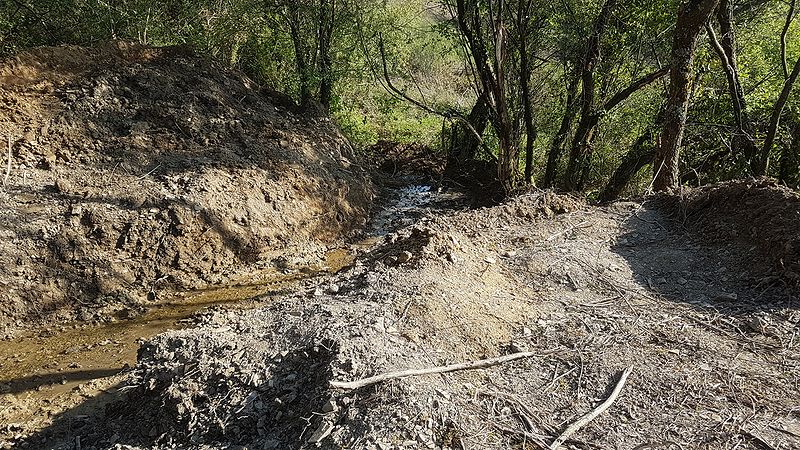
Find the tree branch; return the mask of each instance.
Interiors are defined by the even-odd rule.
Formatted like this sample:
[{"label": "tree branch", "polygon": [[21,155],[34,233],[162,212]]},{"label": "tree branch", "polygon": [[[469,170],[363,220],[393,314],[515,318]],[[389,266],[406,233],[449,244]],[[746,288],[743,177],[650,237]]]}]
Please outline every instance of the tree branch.
[{"label": "tree branch", "polygon": [[782,30],[780,38],[781,42],[781,59],[783,74],[785,79],[789,78],[789,73],[787,64],[786,51],[787,42],[786,41],[786,37],[789,29],[794,18],[794,14],[796,5],[796,0],[791,0],[789,10],[787,14],[784,26]]},{"label": "tree branch", "polygon": [[669,73],[669,67],[665,67],[655,71],[635,81],[626,88],[616,94],[602,106],[602,111],[609,111],[624,101],[634,93],[659,79]]}]

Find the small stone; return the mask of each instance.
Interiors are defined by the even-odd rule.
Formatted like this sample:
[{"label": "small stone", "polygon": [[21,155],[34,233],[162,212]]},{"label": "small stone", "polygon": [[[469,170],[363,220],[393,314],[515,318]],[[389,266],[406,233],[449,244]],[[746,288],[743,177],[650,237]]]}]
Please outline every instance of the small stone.
[{"label": "small stone", "polygon": [[334,399],[330,399],[323,405],[322,410],[323,413],[328,413],[336,411],[338,408],[336,401]]},{"label": "small stone", "polygon": [[484,259],[484,263],[485,262],[489,264],[494,264],[497,262],[495,258],[489,256]]},{"label": "small stone", "polygon": [[685,278],[681,277],[678,277],[676,281],[677,281],[678,284],[684,285],[688,283],[688,282]]},{"label": "small stone", "polygon": [[527,351],[527,347],[524,343],[516,342],[512,342],[509,346],[510,351],[513,353],[520,353],[525,352]]},{"label": "small stone", "polygon": [[449,400],[451,399],[451,395],[449,392],[436,388],[435,391],[438,394],[442,397],[447,400]]},{"label": "small stone", "polygon": [[720,301],[734,301],[738,299],[738,295],[735,293],[722,293],[715,298],[715,300]]},{"label": "small stone", "polygon": [[327,421],[323,421],[309,439],[308,442],[313,444],[314,443],[319,443],[330,434],[334,427],[333,423]]},{"label": "small stone", "polygon": [[410,261],[413,256],[414,255],[410,252],[408,251],[404,251],[397,255],[396,260],[396,264],[402,264],[407,262]]}]

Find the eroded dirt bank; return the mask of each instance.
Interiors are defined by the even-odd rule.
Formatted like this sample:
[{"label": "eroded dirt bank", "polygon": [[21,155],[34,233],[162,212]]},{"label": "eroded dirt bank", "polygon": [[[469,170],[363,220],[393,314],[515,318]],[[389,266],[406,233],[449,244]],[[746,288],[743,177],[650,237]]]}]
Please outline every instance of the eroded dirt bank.
[{"label": "eroded dirt bank", "polygon": [[107,319],[110,315],[137,313],[138,306],[173,288],[191,289],[228,281],[233,277],[254,283],[277,268],[283,270],[321,260],[326,248],[364,224],[372,197],[372,187],[363,169],[355,161],[350,146],[329,121],[297,115],[280,95],[263,90],[238,73],[222,70],[178,48],[156,49],[117,43],[94,49],[67,47],[35,49],[0,63],[0,133],[3,162],[9,149],[12,163],[0,200],[0,324],[15,327],[56,314],[85,321]]},{"label": "eroded dirt bank", "polygon": [[[627,384],[614,406],[568,441],[569,448],[671,449],[800,449],[800,353],[797,287],[768,261],[755,242],[746,239],[710,242],[702,237],[702,223],[724,223],[739,228],[731,215],[705,205],[704,222],[690,219],[664,199],[598,208],[548,193],[532,193],[495,207],[427,219],[388,236],[350,269],[261,309],[242,312],[219,310],[200,317],[195,328],[163,334],[142,345],[137,369],[114,389],[56,417],[48,430],[13,441],[23,448],[169,448],[261,448],[454,449],[540,448],[606,397],[623,368],[634,367]],[[490,368],[400,379],[350,392],[329,387],[330,380],[353,380],[391,370],[437,366],[523,351],[533,352],[535,356]],[[784,201],[759,206],[776,214],[793,214],[789,193],[781,190]],[[713,197],[722,202],[726,187],[722,185]],[[790,243],[798,236],[795,229],[782,237]],[[112,405],[98,414],[97,405]]]}]

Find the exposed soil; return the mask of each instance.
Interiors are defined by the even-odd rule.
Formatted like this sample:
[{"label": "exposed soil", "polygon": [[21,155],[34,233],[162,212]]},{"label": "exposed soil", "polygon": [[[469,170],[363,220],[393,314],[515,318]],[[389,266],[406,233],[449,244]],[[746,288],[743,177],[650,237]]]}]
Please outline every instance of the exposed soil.
[{"label": "exposed soil", "polygon": [[757,266],[750,269],[759,270],[795,283],[800,281],[800,233],[797,228],[800,223],[800,195],[795,191],[780,185],[773,179],[752,179],[727,182],[688,191],[685,195],[668,200],[685,225],[708,241],[716,243],[736,242],[742,247],[749,247],[752,251],[746,257]]},{"label": "exposed soil", "polygon": [[[622,369],[633,365],[633,372],[615,405],[568,441],[569,448],[667,449],[800,449],[800,350],[796,337],[800,328],[797,289],[777,271],[763,272],[757,243],[746,239],[709,241],[662,200],[597,207],[545,192],[524,195],[495,207],[423,219],[393,234],[358,259],[354,267],[259,309],[232,312],[221,308],[198,318],[194,328],[162,334],[142,345],[136,370],[113,389],[53,419],[50,428],[27,438],[3,434],[5,440],[25,448],[257,448],[333,448],[398,449],[427,448],[540,448],[608,395]],[[349,392],[329,388],[330,380],[353,380],[390,370],[431,367],[525,350],[539,356],[480,370],[406,378]],[[685,211],[697,195],[741,195],[734,184],[684,195]],[[735,215],[706,207],[703,223],[725,223],[735,229]],[[760,205],[777,215],[794,213],[791,201]],[[783,237],[790,241],[799,233],[795,229]]]},{"label": "exposed soil", "polygon": [[0,325],[13,330],[34,321],[75,318],[81,321],[106,320],[117,313],[139,312],[141,305],[165,298],[163,292],[200,288],[229,281],[234,277],[256,278],[321,261],[325,251],[364,225],[373,195],[371,182],[354,158],[350,145],[326,118],[310,118],[294,111],[284,97],[259,87],[239,73],[223,70],[178,48],[154,49],[116,42],[97,49],[74,47],[39,48],[0,63],[0,132],[3,161],[6,161],[6,140],[12,157],[9,175],[0,196]]},{"label": "exposed soil", "polygon": [[[328,249],[364,226],[375,189],[344,139],[325,118],[303,117],[281,95],[260,89],[240,74],[221,70],[177,48],[160,50],[116,43],[99,49],[71,47],[37,49],[0,64],[0,134],[10,135],[11,173],[0,198],[0,316],[10,331],[32,320],[78,318],[83,324],[49,326],[28,337],[5,341],[0,353],[0,448],[61,449],[287,449],[298,448],[411,449],[544,449],[564,428],[605,399],[624,368],[634,369],[614,406],[567,441],[567,449],[800,449],[800,317],[797,280],[800,206],[798,195],[763,179],[726,183],[669,196],[596,208],[571,197],[533,191],[488,208],[464,210],[464,193],[441,180],[444,166],[420,147],[382,144],[385,207],[371,216],[369,239],[327,253],[344,271],[310,279]],[[404,378],[349,392],[330,387],[332,380],[354,380],[391,370],[431,367],[519,352],[534,352],[532,357],[478,370]],[[223,283],[240,285],[173,296],[169,291]],[[134,361],[134,336],[145,337],[133,368],[118,370]],[[184,328],[149,337],[175,325]],[[186,319],[209,304],[210,311]]]}]

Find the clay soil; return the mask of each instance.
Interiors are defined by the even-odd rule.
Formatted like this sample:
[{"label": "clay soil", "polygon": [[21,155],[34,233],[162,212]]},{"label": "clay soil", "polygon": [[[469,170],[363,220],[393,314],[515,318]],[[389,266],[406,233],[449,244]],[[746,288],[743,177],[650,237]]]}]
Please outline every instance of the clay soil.
[{"label": "clay soil", "polygon": [[[262,308],[245,311],[214,310],[198,317],[192,328],[163,334],[142,345],[137,368],[107,392],[53,418],[50,426],[36,433],[17,431],[19,439],[6,441],[24,448],[182,448],[543,449],[570,424],[605,400],[624,369],[632,367],[631,375],[613,406],[567,441],[565,449],[800,449],[800,349],[797,337],[800,318],[796,285],[783,269],[795,262],[760,249],[795,239],[797,229],[782,235],[750,215],[743,224],[736,214],[697,204],[699,198],[722,202],[746,188],[761,192],[759,207],[776,215],[796,214],[798,195],[761,181],[714,186],[678,195],[597,207],[546,192],[531,192],[490,208],[427,217],[396,232],[360,256],[351,269],[317,281]],[[330,380],[350,381],[388,371],[446,365],[524,351],[534,353],[531,357],[484,369],[405,378],[348,391],[330,387]],[[708,239],[722,225],[730,229],[759,228],[760,241],[743,232],[738,239]]]},{"label": "clay soil", "polygon": [[156,49],[115,42],[98,48],[64,47],[35,49],[0,62],[0,148],[3,162],[0,195],[0,330],[7,334],[33,323],[56,320],[103,321],[140,314],[146,306],[166,298],[169,291],[202,288],[232,281],[254,284],[279,272],[320,263],[325,251],[364,225],[372,198],[371,182],[356,161],[351,148],[327,118],[313,118],[294,110],[287,98],[258,86],[241,74],[219,68],[179,48]]}]

